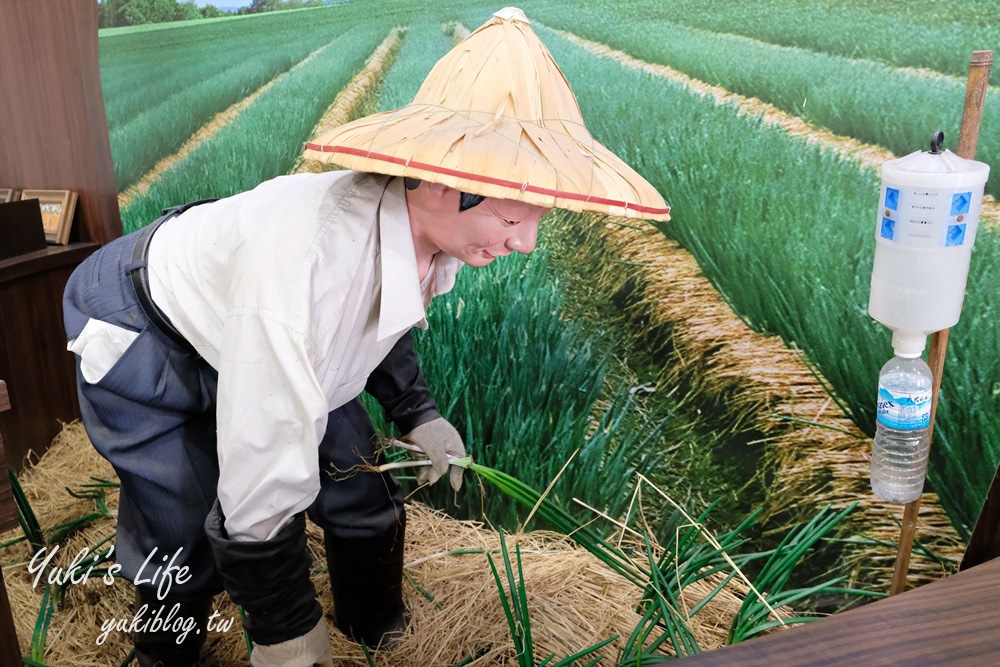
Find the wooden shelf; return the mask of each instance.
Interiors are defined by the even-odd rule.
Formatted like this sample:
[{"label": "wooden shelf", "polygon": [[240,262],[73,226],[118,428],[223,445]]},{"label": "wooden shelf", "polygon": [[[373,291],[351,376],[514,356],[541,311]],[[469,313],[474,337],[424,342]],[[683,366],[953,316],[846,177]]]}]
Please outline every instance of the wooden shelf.
[{"label": "wooden shelf", "polygon": [[95,243],[75,243],[63,246],[59,245],[50,245],[46,249],[21,255],[11,258],[0,260],[0,284],[28,275],[68,265],[77,265],[99,246]]},{"label": "wooden shelf", "polygon": [[75,383],[75,366],[72,354],[67,351],[62,316],[62,294],[70,274],[76,266],[99,247],[97,243],[77,243],[65,246],[50,246],[45,249],[0,261],[0,379],[6,380],[11,409],[0,414],[0,429],[6,449],[7,464],[16,470],[20,469],[29,450],[41,456],[61,428],[60,422],[68,422],[80,416]]}]

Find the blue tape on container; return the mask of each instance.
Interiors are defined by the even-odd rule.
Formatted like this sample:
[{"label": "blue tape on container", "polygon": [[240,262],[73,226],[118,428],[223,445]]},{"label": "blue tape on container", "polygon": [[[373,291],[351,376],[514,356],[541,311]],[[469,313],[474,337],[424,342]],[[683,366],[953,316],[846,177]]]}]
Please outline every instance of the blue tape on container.
[{"label": "blue tape on container", "polygon": [[899,190],[894,188],[887,187],[885,195],[885,207],[891,210],[897,210],[899,195]]},{"label": "blue tape on container", "polygon": [[950,215],[954,216],[967,213],[969,212],[971,203],[971,192],[966,192],[962,193],[957,193],[953,194],[952,198]]},{"label": "blue tape on container", "polygon": [[958,246],[964,244],[966,231],[966,223],[960,223],[962,224],[949,225],[946,238],[946,246]]},{"label": "blue tape on container", "polygon": [[894,236],[894,231],[895,221],[890,218],[884,217],[882,219],[880,231],[880,236],[888,240],[893,240]]}]

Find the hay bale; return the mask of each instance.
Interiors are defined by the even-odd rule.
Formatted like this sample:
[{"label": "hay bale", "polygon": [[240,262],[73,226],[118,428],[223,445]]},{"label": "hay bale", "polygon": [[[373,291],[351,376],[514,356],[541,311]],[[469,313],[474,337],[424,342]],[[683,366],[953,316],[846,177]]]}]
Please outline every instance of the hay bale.
[{"label": "hay bale", "polygon": [[[375,654],[376,663],[418,667],[452,664],[474,656],[471,666],[516,664],[514,649],[486,554],[490,553],[501,568],[499,535],[478,522],[457,520],[418,503],[409,504],[404,594],[412,622],[397,645]],[[614,635],[620,637],[602,652],[613,660],[640,619],[635,613],[642,591],[565,537],[551,532],[537,531],[507,537],[508,550],[519,544],[537,660],[553,653],[560,658]],[[115,578],[110,584],[94,573],[87,581],[68,586],[53,615],[42,660],[48,665],[102,666],[119,665],[132,648],[127,636],[111,629],[101,644],[96,643],[109,619],[132,618],[134,589],[130,582]],[[111,468],[93,449],[79,423],[67,425],[47,453],[22,473],[21,482],[45,528],[91,511],[93,506],[64,492],[92,476],[113,480]],[[27,656],[45,588],[44,579],[34,586],[37,573],[30,572],[31,548],[23,541],[0,550],[22,652]],[[734,581],[688,623],[703,649],[722,646],[734,615],[749,591]],[[329,623],[335,665],[368,665],[362,649],[331,627],[332,598],[327,580],[321,530],[309,523],[308,544],[314,558],[313,578]],[[215,598],[220,620],[234,619],[228,632],[210,632],[201,664],[212,666],[246,665],[248,660],[237,609],[224,593]],[[112,544],[115,519],[108,517],[94,522],[62,542],[53,562],[65,568],[81,549]],[[680,601],[682,610],[691,608],[718,584],[718,578],[708,578],[689,587]],[[16,530],[0,536],[0,543],[19,537]],[[116,489],[108,492],[108,506],[115,507]],[[453,554],[456,549],[474,553]]]}]

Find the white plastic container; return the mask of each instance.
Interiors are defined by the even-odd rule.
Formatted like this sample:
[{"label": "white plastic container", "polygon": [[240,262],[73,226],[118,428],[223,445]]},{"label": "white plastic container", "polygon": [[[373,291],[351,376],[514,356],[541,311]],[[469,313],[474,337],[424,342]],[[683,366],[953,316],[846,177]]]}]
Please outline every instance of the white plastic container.
[{"label": "white plastic container", "polygon": [[876,244],[868,312],[874,319],[895,331],[928,334],[954,326],[958,322],[964,298],[972,247],[975,239],[982,202],[983,189],[989,174],[989,165],[961,158],[948,150],[937,152],[941,137],[938,132],[930,152],[917,152],[882,164],[880,204],[875,230]]}]

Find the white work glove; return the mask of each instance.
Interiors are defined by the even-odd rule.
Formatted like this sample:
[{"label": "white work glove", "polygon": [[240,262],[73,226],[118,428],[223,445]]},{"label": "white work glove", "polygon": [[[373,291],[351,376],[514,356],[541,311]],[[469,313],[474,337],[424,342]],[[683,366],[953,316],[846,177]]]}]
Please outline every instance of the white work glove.
[{"label": "white work glove", "polygon": [[333,667],[329,633],[324,621],[321,617],[317,624],[304,635],[272,645],[255,644],[250,657],[251,667]]},{"label": "white work glove", "polygon": [[464,469],[457,466],[449,466],[450,457],[464,457],[466,453],[462,438],[454,427],[446,420],[440,417],[416,427],[400,439],[420,449],[419,453],[411,450],[411,456],[416,459],[426,458],[433,462],[431,466],[421,467],[417,473],[417,480],[421,485],[434,483],[450,470],[449,477],[451,486],[456,492],[461,488]]}]

